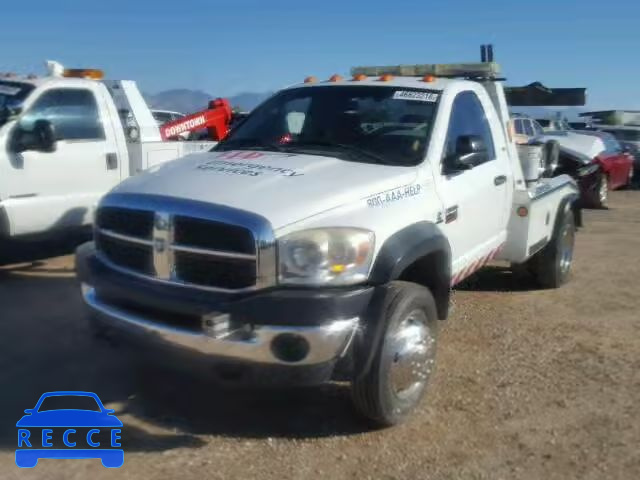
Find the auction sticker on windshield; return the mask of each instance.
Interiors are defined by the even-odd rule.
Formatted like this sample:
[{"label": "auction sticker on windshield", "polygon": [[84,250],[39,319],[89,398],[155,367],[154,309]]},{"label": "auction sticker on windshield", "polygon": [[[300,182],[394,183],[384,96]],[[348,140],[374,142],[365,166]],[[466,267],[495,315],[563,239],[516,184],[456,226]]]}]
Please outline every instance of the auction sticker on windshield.
[{"label": "auction sticker on windshield", "polygon": [[400,90],[394,92],[393,99],[402,100],[406,100],[426,102],[432,103],[436,102],[439,96],[438,94],[434,93],[419,91],[410,91]]}]

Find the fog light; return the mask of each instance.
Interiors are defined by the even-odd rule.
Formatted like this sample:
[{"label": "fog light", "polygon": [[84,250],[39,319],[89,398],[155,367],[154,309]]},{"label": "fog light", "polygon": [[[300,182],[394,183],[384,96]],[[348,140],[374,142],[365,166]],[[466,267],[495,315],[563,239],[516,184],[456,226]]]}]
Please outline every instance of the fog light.
[{"label": "fog light", "polygon": [[292,363],[303,361],[308,356],[310,348],[309,344],[305,338],[301,336],[293,334],[280,334],[271,341],[271,350],[275,357],[283,362]]}]

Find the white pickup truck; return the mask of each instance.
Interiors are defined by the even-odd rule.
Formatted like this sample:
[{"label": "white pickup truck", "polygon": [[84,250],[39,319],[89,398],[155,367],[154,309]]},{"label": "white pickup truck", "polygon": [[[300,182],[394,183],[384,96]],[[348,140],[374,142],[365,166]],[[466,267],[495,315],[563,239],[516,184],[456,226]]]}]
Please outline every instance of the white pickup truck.
[{"label": "white pickup truck", "polygon": [[56,62],[48,62],[49,73],[46,77],[0,75],[0,240],[32,238],[90,224],[99,198],[122,180],[147,168],[192,152],[211,148],[215,142],[163,142],[156,122],[134,81],[104,81],[99,70],[67,70]]},{"label": "white pickup truck", "polygon": [[354,68],[352,79],[336,75],[321,83],[310,77],[304,83],[284,89],[266,101],[210,153],[190,155],[123,182],[102,199],[97,212],[94,241],[77,250],[77,268],[91,323],[99,334],[161,352],[163,358],[191,366],[206,365],[212,378],[249,383],[317,384],[334,379],[351,381],[355,405],[364,416],[384,426],[402,421],[422,398],[434,367],[439,320],[447,319],[451,288],[494,259],[527,265],[543,287],[559,287],[568,277],[572,261],[575,230],[580,221],[577,184],[567,175],[525,183],[517,148],[508,133],[509,118],[497,63]]}]

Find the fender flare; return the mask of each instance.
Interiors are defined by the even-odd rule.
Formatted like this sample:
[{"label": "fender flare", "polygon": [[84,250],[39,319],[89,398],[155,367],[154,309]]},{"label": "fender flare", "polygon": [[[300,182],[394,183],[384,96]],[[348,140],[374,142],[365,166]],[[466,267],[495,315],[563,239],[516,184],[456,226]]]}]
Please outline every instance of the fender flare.
[{"label": "fender flare", "polygon": [[560,227],[560,223],[562,220],[562,213],[569,208],[573,211],[576,227],[583,227],[582,215],[582,211],[579,200],[581,196],[577,193],[571,193],[564,197],[559,204],[555,220],[552,237],[555,238]]},{"label": "fender flare", "polygon": [[412,266],[423,259],[430,257],[434,263],[430,270],[427,284],[432,291],[438,308],[438,316],[442,319],[446,318],[448,311],[451,275],[451,250],[448,240],[442,231],[433,223],[424,221],[415,223],[406,227],[389,237],[382,246],[375,260],[370,277],[370,283],[377,285],[383,285],[395,280],[401,279],[403,274]]},{"label": "fender flare", "polygon": [[432,253],[442,253],[449,262],[449,274],[450,270],[451,250],[448,240],[439,228],[433,223],[424,221],[415,223],[406,227],[390,236],[382,246],[375,260],[370,277],[372,283],[381,284],[398,279],[404,270],[420,258]]}]

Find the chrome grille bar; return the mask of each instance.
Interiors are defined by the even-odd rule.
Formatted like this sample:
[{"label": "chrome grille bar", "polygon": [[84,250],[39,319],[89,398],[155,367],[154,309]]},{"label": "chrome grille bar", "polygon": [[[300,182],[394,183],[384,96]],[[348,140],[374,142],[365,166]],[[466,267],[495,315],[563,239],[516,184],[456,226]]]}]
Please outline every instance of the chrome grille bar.
[{"label": "chrome grille bar", "polygon": [[217,250],[215,250],[193,247],[185,245],[177,245],[173,244],[170,248],[175,251],[181,252],[190,253],[229,259],[252,261],[256,260],[256,255],[232,252]]},{"label": "chrome grille bar", "polygon": [[[275,256],[275,240],[271,226],[267,220],[258,215],[224,206],[162,196],[112,193],[104,198],[99,206],[134,211],[146,211],[153,215],[153,230],[147,238],[141,238],[95,225],[96,234],[116,240],[147,247],[152,257],[151,273],[144,273],[113,262],[105,252],[99,252],[100,258],[112,267],[129,274],[161,283],[210,291],[230,293],[256,290],[274,285],[276,281]],[[197,219],[218,224],[244,228],[251,233],[255,242],[255,254],[223,249],[210,248],[176,242],[177,217]],[[236,285],[227,281],[227,275],[234,275]],[[213,268],[213,276],[207,273],[207,268]],[[202,264],[196,259],[202,255]],[[233,266],[232,261],[242,262]],[[253,262],[253,267],[245,262]],[[244,276],[248,282],[241,281]],[[234,268],[239,276],[235,277]]]},{"label": "chrome grille bar", "polygon": [[98,233],[117,240],[134,243],[138,244],[153,247],[153,241],[137,237],[121,234],[108,229],[96,228],[96,230]]}]

